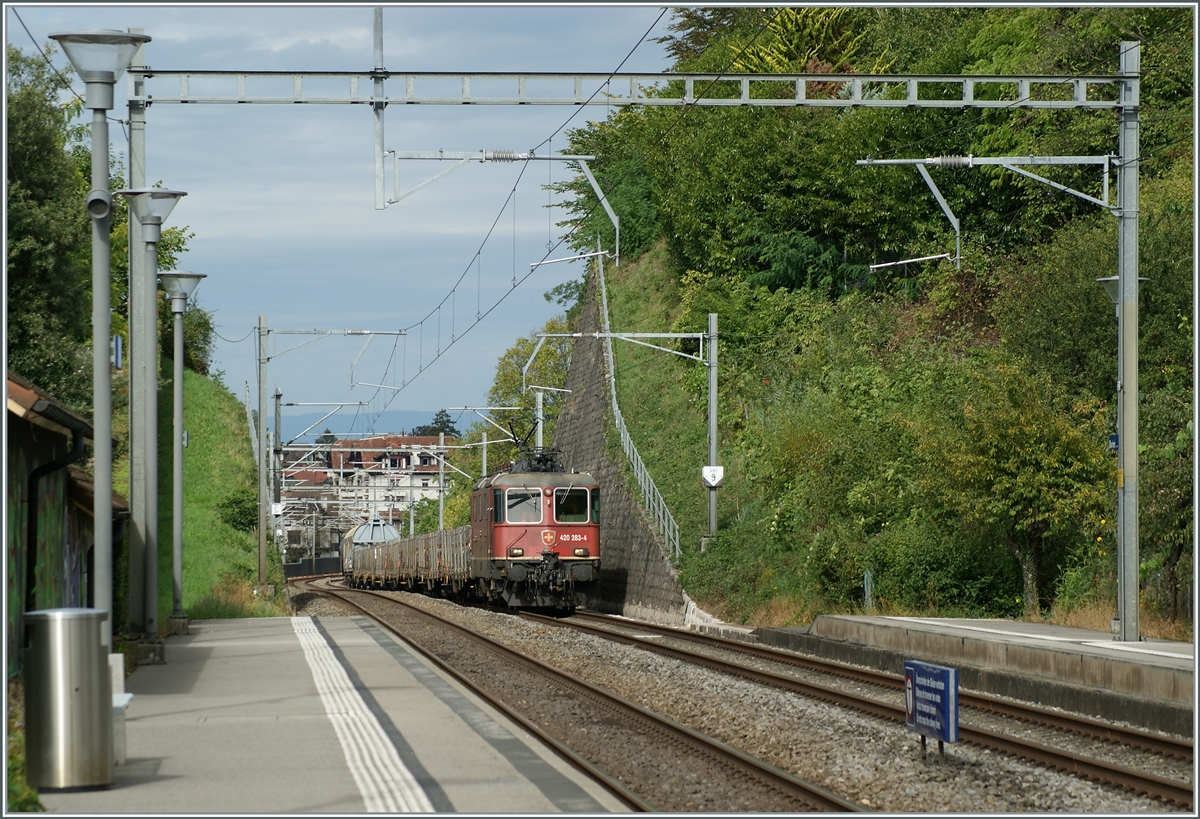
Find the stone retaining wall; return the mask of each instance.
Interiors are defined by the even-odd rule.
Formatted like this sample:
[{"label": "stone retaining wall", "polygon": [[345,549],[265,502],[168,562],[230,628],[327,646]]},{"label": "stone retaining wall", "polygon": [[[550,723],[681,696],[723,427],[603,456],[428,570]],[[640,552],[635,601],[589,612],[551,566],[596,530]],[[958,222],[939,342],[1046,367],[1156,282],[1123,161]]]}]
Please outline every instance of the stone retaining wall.
[{"label": "stone retaining wall", "polygon": [[590,275],[580,329],[585,337],[576,340],[566,386],[568,393],[556,425],[554,446],[563,453],[565,468],[591,473],[601,484],[601,577],[598,600],[589,602],[590,609],[671,625],[713,620],[697,609],[679,586],[676,573],[644,511],[636,485],[630,488],[624,456],[614,462],[605,449],[605,427],[611,428],[610,396],[605,363],[604,340],[586,336],[603,329],[598,275]]}]

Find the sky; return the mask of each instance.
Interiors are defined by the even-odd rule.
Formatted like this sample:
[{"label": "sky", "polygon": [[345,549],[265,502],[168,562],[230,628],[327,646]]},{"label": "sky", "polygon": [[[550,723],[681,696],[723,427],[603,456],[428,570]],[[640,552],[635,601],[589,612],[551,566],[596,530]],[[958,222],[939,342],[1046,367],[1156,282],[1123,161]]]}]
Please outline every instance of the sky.
[{"label": "sky", "polygon": [[[281,391],[285,404],[368,403],[336,414],[335,433],[390,432],[442,407],[484,406],[499,355],[562,309],[543,298],[545,291],[584,274],[581,261],[540,266],[517,287],[535,261],[572,255],[555,223],[568,216],[544,186],[574,173],[561,162],[511,163],[469,163],[383,211],[374,209],[374,117],[366,105],[184,105],[160,103],[147,110],[147,182],[187,193],[165,223],[194,233],[179,268],[207,275],[192,298],[214,316],[218,336],[211,367],[241,400],[249,383],[252,405],[257,405],[257,343],[253,332],[259,313],[276,330],[410,329],[407,335],[372,337],[333,335],[290,349],[314,336],[271,334],[267,392]],[[29,54],[58,30],[142,28],[153,40],[145,46],[145,64],[160,70],[369,71],[373,64],[373,6],[89,5],[5,5],[6,41]],[[391,71],[609,73],[625,62],[622,72],[660,73],[670,68],[664,47],[652,40],[667,34],[672,15],[653,5],[494,5],[383,5],[384,66]],[[608,106],[391,106],[385,112],[385,149],[405,151],[565,150],[565,131],[608,116]],[[446,162],[410,161],[400,163],[400,188],[406,191],[451,166]],[[121,123],[109,122],[113,156],[125,165],[128,139]],[[127,119],[127,78],[121,77],[111,119]],[[149,94],[177,94],[177,78],[148,79]],[[323,414],[334,407],[284,406],[284,416]],[[394,198],[391,158],[386,163],[386,196]],[[462,278],[462,283],[440,311],[420,325]],[[388,83],[388,96],[403,94],[402,81]],[[70,63],[60,51],[53,61],[62,69]],[[202,80],[191,80],[197,94],[207,90]],[[405,385],[400,391],[363,385]]]}]

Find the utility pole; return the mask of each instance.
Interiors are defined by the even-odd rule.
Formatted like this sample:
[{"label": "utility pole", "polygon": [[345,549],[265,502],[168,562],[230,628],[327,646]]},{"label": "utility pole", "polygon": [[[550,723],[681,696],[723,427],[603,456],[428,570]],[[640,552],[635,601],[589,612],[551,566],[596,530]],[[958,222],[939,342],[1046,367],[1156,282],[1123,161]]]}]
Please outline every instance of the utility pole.
[{"label": "utility pole", "polygon": [[1119,641],[1139,641],[1140,579],[1139,572],[1138,437],[1138,336],[1139,316],[1138,291],[1139,281],[1138,232],[1140,135],[1139,128],[1140,43],[1127,41],[1121,43],[1119,133],[1118,207],[1118,268],[1120,300],[1117,306],[1119,359],[1122,369],[1118,386],[1118,520],[1119,584],[1118,595]]},{"label": "utility pole", "polygon": [[537,451],[541,451],[543,448],[543,391],[539,389],[535,391],[535,426],[536,430],[535,437],[535,446]]},{"label": "utility pole", "polygon": [[439,432],[438,482],[438,527],[439,531],[444,530],[444,461],[445,455],[444,432]]},{"label": "utility pole", "polygon": [[[128,565],[128,625],[130,636],[136,639],[146,633],[145,566],[148,537],[146,514],[147,507],[146,466],[146,405],[142,397],[146,390],[151,374],[143,331],[146,310],[155,308],[153,301],[147,306],[145,289],[142,285],[146,276],[141,224],[137,218],[127,218],[128,250],[128,320],[130,353],[129,392],[130,523]],[[146,186],[145,147],[145,76],[130,70],[129,77],[132,92],[129,99],[129,184],[131,189],[140,189]],[[145,66],[143,46],[137,46],[130,69]],[[129,33],[143,34],[144,29],[130,28]]]},{"label": "utility pole", "polygon": [[375,208],[380,211],[386,207],[384,187],[384,112],[387,105],[384,88],[384,81],[387,75],[386,69],[383,65],[383,9],[377,6],[374,10],[373,25],[374,70],[371,75],[373,83],[373,96],[372,107],[374,116],[375,174]]},{"label": "utility pole", "polygon": [[[708,468],[718,468],[717,391],[717,337],[718,317],[716,313],[708,313],[708,322],[709,357],[708,366],[708,436],[709,440],[708,453]],[[720,484],[720,480],[710,483],[708,490],[708,532],[711,537],[717,533],[717,489]]]},{"label": "utility pole", "polygon": [[276,504],[281,503],[281,492],[283,456],[281,426],[281,400],[282,394],[278,387],[274,394],[274,457],[272,467],[274,492],[273,497]]},{"label": "utility pole", "polygon": [[270,524],[270,501],[267,486],[267,478],[270,453],[266,437],[267,377],[267,317],[261,313],[258,317],[258,385],[259,389],[258,408],[258,420],[259,514],[258,584],[261,592],[266,585],[267,571],[267,537]]},{"label": "utility pole", "polygon": [[[1139,263],[1138,256],[1140,43],[1129,41],[1121,43],[1118,99],[1119,145],[1115,162],[1118,184],[1116,205],[1108,203],[1109,171],[1113,156],[1021,156],[999,157],[949,156],[913,159],[858,160],[857,165],[916,164],[957,231],[957,222],[923,166],[966,167],[997,165],[1104,208],[1117,218],[1118,251],[1116,284],[1109,294],[1115,304],[1118,324],[1117,435],[1118,468],[1117,529],[1118,576],[1116,629],[1119,641],[1139,642],[1140,577],[1138,487],[1138,319]],[[1022,169],[1020,165],[1076,165],[1095,164],[1103,167],[1103,193],[1100,199]],[[1073,107],[1087,106],[1086,89],[1077,89]]]},{"label": "utility pole", "polygon": [[[574,333],[537,333],[539,341],[525,366],[526,373],[546,338],[572,338],[623,339],[631,343],[668,353],[705,364],[708,369],[709,415],[708,421],[709,439],[708,465],[702,467],[701,475],[703,484],[708,490],[709,512],[709,535],[716,533],[716,489],[723,484],[723,468],[715,464],[717,456],[717,414],[717,355],[716,351],[717,329],[717,314],[708,314],[708,333],[616,333],[612,332]],[[656,495],[656,500],[646,505],[660,527],[669,548],[678,555],[677,527],[660,495]],[[647,342],[641,339],[696,339],[700,346],[699,354],[693,354]],[[635,476],[648,478],[648,473],[638,456],[634,469]],[[606,351],[608,370],[612,373],[611,346]],[[615,383],[610,379],[611,397],[615,408]],[[618,410],[615,414],[619,428],[625,425]],[[627,433],[622,432],[623,446],[629,439]],[[603,287],[603,270],[601,257],[600,275]],[[529,389],[553,389],[530,385]],[[706,342],[709,346],[707,359],[704,348]],[[604,295],[606,316],[607,304]],[[643,493],[647,486],[642,485]]]}]

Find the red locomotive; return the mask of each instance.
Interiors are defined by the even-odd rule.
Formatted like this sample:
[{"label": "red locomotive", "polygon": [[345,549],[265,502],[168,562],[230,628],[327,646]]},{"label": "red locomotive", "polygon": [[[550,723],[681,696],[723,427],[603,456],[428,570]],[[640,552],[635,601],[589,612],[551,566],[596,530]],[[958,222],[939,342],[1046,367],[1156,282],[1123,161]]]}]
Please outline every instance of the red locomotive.
[{"label": "red locomotive", "polygon": [[343,575],[350,586],[422,591],[449,597],[469,596],[510,607],[572,609],[585,603],[598,582],[600,563],[599,519],[600,487],[595,478],[585,473],[563,471],[554,451],[544,450],[525,455],[508,469],[480,479],[471,490],[471,525],[411,537],[356,544],[353,531],[344,539]]}]

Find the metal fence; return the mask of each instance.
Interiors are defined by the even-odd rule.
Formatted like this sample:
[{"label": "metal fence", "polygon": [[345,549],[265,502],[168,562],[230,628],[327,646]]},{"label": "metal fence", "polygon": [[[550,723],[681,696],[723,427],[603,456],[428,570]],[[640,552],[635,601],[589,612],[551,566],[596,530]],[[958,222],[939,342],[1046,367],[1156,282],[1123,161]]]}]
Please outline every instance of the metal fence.
[{"label": "metal fence", "polygon": [[324,575],[336,575],[342,573],[342,561],[340,556],[333,557],[303,558],[298,561],[283,564],[284,573],[286,578],[305,577]]},{"label": "metal fence", "polygon": [[619,433],[622,446],[643,496],[643,502],[647,512],[654,523],[670,555],[677,559],[680,555],[678,526],[666,503],[651,477],[633,442],[625,423],[617,402],[612,344],[610,333],[607,294],[603,270],[603,257],[598,257],[604,322],[606,361],[614,420]]}]

